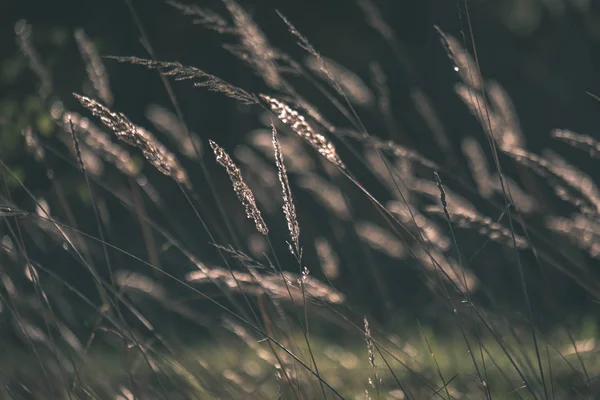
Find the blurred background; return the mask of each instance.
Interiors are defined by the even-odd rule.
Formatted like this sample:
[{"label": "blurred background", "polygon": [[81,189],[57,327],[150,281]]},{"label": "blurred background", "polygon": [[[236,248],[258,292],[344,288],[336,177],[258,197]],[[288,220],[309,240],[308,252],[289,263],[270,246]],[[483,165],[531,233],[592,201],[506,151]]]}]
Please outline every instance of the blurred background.
[{"label": "blurred background", "polygon": [[[550,129],[563,128],[594,136],[598,128],[597,112],[600,103],[587,93],[600,94],[600,4],[585,0],[528,0],[468,1],[468,9],[462,1],[420,1],[376,2],[399,40],[396,55],[367,22],[361,7],[351,2],[326,1],[282,2],[258,0],[241,3],[276,46],[301,60],[306,56],[275,12],[280,11],[301,31],[322,54],[355,72],[366,82],[372,81],[369,67],[374,61],[380,64],[387,76],[398,135],[392,139],[411,146],[435,161],[442,161],[443,157],[428,126],[416,109],[411,89],[418,86],[428,97],[456,151],[460,151],[460,141],[467,136],[483,137],[480,126],[453,90],[457,77],[435,30],[435,26],[471,45],[470,22],[483,77],[500,83],[511,97],[530,150],[535,152],[545,147],[558,147],[549,137]],[[46,195],[53,185],[23,145],[22,128],[29,126],[51,140],[56,128],[49,114],[48,101],[40,96],[40,84],[16,44],[15,24],[24,18],[31,25],[33,42],[51,76],[53,98],[59,98],[70,109],[82,111],[70,93],[85,91],[86,72],[72,33],[81,27],[103,55],[148,57],[126,2],[61,1],[57,2],[4,0],[1,5],[0,120],[2,129],[0,155],[38,196]],[[250,91],[264,92],[264,84],[222,46],[228,39],[197,24],[163,1],[144,1],[133,4],[159,60],[176,61],[203,69]],[[173,84],[190,129],[205,139],[212,138],[229,150],[243,142],[251,130],[262,127],[254,112],[219,94],[195,88],[184,81]],[[116,100],[114,107],[142,126],[151,127],[145,115],[150,103],[170,108],[168,96],[156,72],[110,60],[104,60]],[[71,166],[57,165],[59,177],[70,194],[85,196],[85,185]],[[134,250],[143,246],[137,229],[116,214],[113,220],[124,223],[116,231],[124,248]],[[344,125],[344,117],[335,113],[324,98],[313,103],[335,124]],[[147,166],[144,170],[160,191],[168,191],[169,181]],[[203,1],[201,6],[224,12],[224,6],[218,1]],[[95,223],[90,213],[77,216],[82,226]],[[366,125],[374,130],[382,128],[381,122],[364,117]],[[597,172],[587,160],[582,160],[582,168],[594,176]],[[32,201],[15,187],[15,200]],[[227,197],[226,201],[237,207],[235,198]],[[307,227],[318,221],[306,220],[302,223]],[[310,217],[310,204],[303,205]]]},{"label": "blurred background", "polygon": [[[456,151],[460,151],[460,140],[466,136],[481,136],[481,127],[453,91],[457,79],[434,26],[472,45],[466,8],[462,1],[421,0],[377,3],[399,40],[400,54],[395,54],[367,22],[360,7],[352,2],[324,1],[285,2],[258,0],[241,3],[274,44],[302,61],[305,55],[274,11],[279,10],[305,35],[322,54],[355,72],[366,82],[372,81],[369,65],[376,60],[387,76],[399,136],[392,139],[411,146],[436,161],[443,160],[435,138],[415,107],[411,89],[419,86],[429,99]],[[590,94],[600,94],[600,4],[590,0],[480,0],[467,2],[481,71],[485,78],[499,82],[511,97],[530,151],[561,146],[549,138],[550,129],[563,128],[594,136],[598,130],[597,111],[600,105]],[[81,92],[86,80],[85,68],[73,36],[75,29],[82,28],[102,55],[147,57],[129,9],[124,1],[62,1],[54,2],[5,0],[0,5],[0,121],[2,128],[0,152],[4,161],[16,170],[27,185],[42,195],[51,185],[40,166],[26,153],[20,131],[28,124],[48,138],[56,130],[43,99],[39,97],[40,84],[16,44],[15,25],[22,18],[33,27],[32,40],[51,75],[52,93],[71,109],[82,111],[71,96],[71,92]],[[159,60],[176,61],[203,69],[250,91],[265,92],[264,84],[222,46],[228,39],[197,24],[163,1],[145,1],[133,4]],[[250,131],[261,126],[251,109],[236,105],[232,100],[181,82],[174,86],[188,125],[204,139],[213,138],[229,149],[241,143]],[[115,108],[143,126],[151,127],[144,115],[150,103],[170,108],[170,103],[160,79],[155,71],[105,60],[115,99]],[[343,116],[333,113],[326,99],[315,99],[315,105],[336,124],[344,126]],[[226,8],[217,0],[202,2],[202,6],[223,12]],[[157,180],[158,189],[170,183],[151,170],[146,173]],[[63,165],[65,184],[69,187],[69,177],[77,174]],[[366,125],[378,130],[382,125],[366,116]],[[582,168],[593,175],[598,172],[583,160]],[[70,190],[83,192],[79,181]]]},{"label": "blurred background", "polygon": [[[590,159],[550,138],[550,130],[564,128],[599,138],[600,103],[593,95],[600,95],[600,2],[589,0],[427,0],[375,1],[398,41],[393,50],[369,24],[362,9],[355,2],[338,0],[277,1],[273,0],[239,1],[275,46],[302,61],[306,56],[275,11],[284,14],[323,56],[339,62],[371,85],[373,62],[379,63],[386,76],[396,126],[389,135],[387,123],[368,113],[360,114],[369,132],[406,145],[444,166],[447,172],[470,180],[461,151],[461,140],[470,135],[485,143],[482,128],[453,90],[458,80],[435,26],[465,43],[472,54],[475,48],[483,78],[499,82],[511,98],[530,152],[538,153],[545,148],[555,149],[597,181],[600,171]],[[66,108],[90,116],[70,94],[90,92],[84,64],[72,34],[81,27],[103,56],[148,56],[126,1],[58,1],[4,0],[0,3],[0,158],[36,197],[46,199],[61,219],[69,220],[57,205],[54,183],[59,181],[71,203],[79,228],[90,233],[96,230],[85,181],[71,164],[57,159],[53,163],[54,182],[26,148],[21,132],[28,126],[62,154],[68,153],[50,113],[50,105],[59,99]],[[131,1],[158,59],[201,68],[251,92],[271,93],[264,83],[222,46],[229,38],[204,28],[165,2],[155,0]],[[201,136],[206,161],[226,210],[231,210],[243,238],[254,234],[231,190],[229,181],[209,153],[206,140],[213,139],[233,154],[238,145],[248,143],[251,132],[268,127],[257,110],[185,82],[172,83],[190,130]],[[420,319],[435,326],[441,315],[417,274],[395,267],[396,261],[385,257],[367,261],[350,241],[335,244],[344,261],[356,259],[377,264],[386,288],[383,292],[372,270],[343,275],[335,285],[382,324]],[[115,99],[113,109],[124,113],[137,124],[152,129],[146,110],[153,104],[171,109],[169,98],[157,72],[108,59],[104,60]],[[171,217],[148,207],[149,216],[162,223],[173,216],[188,235],[185,239],[203,261],[217,262],[217,258],[180,192],[173,189],[173,182],[145,163],[141,155],[134,152],[137,163],[168,204]],[[495,284],[491,289],[504,294],[502,306],[523,312],[516,276],[510,276],[511,256],[496,248],[477,257],[479,279]],[[111,217],[111,243],[146,260],[151,258],[134,215],[109,196],[99,195]],[[599,308],[580,287],[554,271],[547,272],[550,285],[572,320],[593,319]],[[93,281],[57,244],[38,242],[28,250],[33,259],[52,260],[52,268],[89,294],[93,291]],[[32,41],[50,75],[51,89],[42,87],[16,43],[15,28],[22,19],[32,26]],[[295,191],[302,229],[306,239],[320,235],[335,235],[335,228],[321,224],[326,217],[308,193]],[[453,159],[440,150],[436,136],[415,105],[415,88],[419,88],[429,99],[457,157]],[[528,183],[539,206],[547,213],[563,214],[571,211],[567,205],[550,199],[551,191],[532,180]],[[312,88],[301,88],[314,105],[336,126],[348,126],[346,119]],[[178,277],[190,269],[184,258],[158,244],[162,266]],[[159,316],[159,320],[180,338],[190,332],[184,318],[178,320],[171,312],[147,307],[146,312]],[[36,206],[24,189],[5,174],[2,193],[10,192],[13,202],[30,211]],[[554,304],[534,295],[532,302],[544,329],[555,324]],[[285,248],[286,227],[279,216],[268,215],[276,248]],[[197,164],[181,158],[200,192],[209,190]],[[475,249],[482,245],[478,235],[460,236],[461,248]],[[225,6],[218,0],[203,0],[197,3],[227,16]],[[204,311],[213,309],[192,295],[181,295],[177,302],[202,305]],[[364,175],[366,187],[385,200],[386,191]],[[357,211],[369,217],[378,215],[363,197]],[[578,253],[577,260],[594,272],[597,262]],[[315,251],[306,250],[307,265],[318,263]],[[131,270],[144,271],[144,265],[129,265],[130,259],[118,259]],[[205,205],[210,209],[217,207],[207,193]],[[72,303],[73,315],[86,314]],[[157,134],[172,150],[178,146]],[[475,205],[485,207],[483,199],[471,199]],[[535,288],[536,270],[533,266],[530,278]],[[350,161],[349,168],[359,170],[358,163]],[[507,166],[509,176],[516,171]]]}]

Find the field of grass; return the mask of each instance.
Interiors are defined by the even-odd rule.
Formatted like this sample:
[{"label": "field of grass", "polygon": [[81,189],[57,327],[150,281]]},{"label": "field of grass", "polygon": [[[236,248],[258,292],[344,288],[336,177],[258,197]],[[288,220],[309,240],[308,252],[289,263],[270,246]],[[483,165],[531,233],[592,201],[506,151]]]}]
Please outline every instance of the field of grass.
[{"label": "field of grass", "polygon": [[[530,148],[509,93],[480,68],[468,2],[458,1],[464,35],[433,27],[456,75],[455,94],[478,128],[467,134],[446,131],[427,93],[415,83],[409,89],[415,108],[430,132],[405,132],[398,120],[386,63],[394,63],[393,73],[411,75],[393,27],[372,0],[357,1],[366,22],[390,52],[391,60],[371,60],[369,80],[328,58],[294,26],[294,15],[272,14],[300,48],[289,52],[275,48],[241,3],[223,0],[219,9],[168,1],[182,19],[223,35],[224,47],[261,82],[260,90],[243,87],[197,66],[159,60],[136,8],[126,0],[146,56],[103,56],[81,28],[72,33],[84,64],[85,84],[66,97],[55,87],[52,68],[35,47],[34,28],[23,19],[15,23],[15,34],[21,60],[38,86],[30,108],[42,110],[35,120],[7,110],[1,138],[27,148],[29,160],[0,160],[2,178],[0,200],[0,398],[13,399],[491,399],[594,399],[600,396],[597,311],[600,300],[600,190],[596,185],[600,140],[560,127],[546,134],[562,151]],[[186,85],[229,99],[240,111],[226,118],[252,120],[253,130],[233,136],[210,134],[187,123],[175,85]],[[113,93],[105,63],[157,74],[170,102],[160,106],[147,99],[145,119],[129,117]],[[40,178],[22,177],[26,163]],[[18,140],[10,137],[9,128],[19,127]]]}]

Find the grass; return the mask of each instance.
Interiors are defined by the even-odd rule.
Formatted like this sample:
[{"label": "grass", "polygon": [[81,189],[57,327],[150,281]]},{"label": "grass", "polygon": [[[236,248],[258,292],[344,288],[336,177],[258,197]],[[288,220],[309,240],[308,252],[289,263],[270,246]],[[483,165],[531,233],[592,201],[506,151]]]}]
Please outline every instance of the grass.
[{"label": "grass", "polygon": [[[226,382],[230,382],[236,397],[242,397],[249,393],[270,398],[275,397],[277,392],[285,389],[285,385],[272,378],[272,364],[258,357],[256,350],[248,347],[233,334],[217,342],[212,341],[185,346],[173,354],[160,354],[160,364],[165,382],[178,383],[168,391],[173,396],[183,395],[195,398],[205,396],[218,398]],[[473,364],[465,354],[467,350],[459,333],[439,337],[431,330],[406,332],[406,328],[402,333],[402,339],[396,338],[397,343],[389,345],[397,360],[387,356],[393,375],[387,367],[379,366],[379,389],[383,398],[400,396],[396,379],[401,379],[409,388],[422,385],[422,376],[432,376],[438,365],[447,382],[451,380],[453,396],[482,390],[473,373]],[[330,338],[313,335],[311,345],[322,376],[346,398],[362,397],[365,390],[374,390],[365,378],[372,374],[364,341],[347,338],[333,343]],[[142,362],[141,357],[130,354],[101,349],[93,350],[80,360],[79,377],[98,393],[108,397],[107,389],[128,384],[131,376],[138,382],[154,381],[157,373]],[[588,375],[596,375],[600,369],[596,356],[592,350],[594,344],[589,341],[578,343],[581,360],[567,347],[560,348],[550,347],[544,357],[544,362],[553,366],[553,385],[556,398],[568,398],[575,390],[585,392],[585,385],[570,387],[572,383],[581,379],[575,367],[581,362],[585,363]],[[486,338],[483,342],[488,363],[487,384],[496,398],[512,398],[517,393],[523,398],[529,398],[518,376],[494,339]],[[2,370],[5,379],[12,380],[35,379],[39,372],[24,365],[35,365],[35,358],[24,351],[18,352],[14,347],[6,350],[6,356],[22,358],[22,362],[5,364]],[[513,348],[526,349],[522,355],[531,364],[535,363],[536,356],[531,342],[519,343],[509,339],[507,345]],[[568,343],[566,334],[554,334],[549,343]],[[432,387],[441,388],[441,382],[431,378]],[[304,340],[299,333],[293,340],[298,343]],[[307,388],[307,396],[318,396]],[[267,351],[268,347],[263,343],[258,346]],[[299,354],[308,357],[306,348]],[[436,355],[434,361],[430,353]],[[96,371],[104,371],[100,376]],[[294,395],[288,392],[285,397]]]},{"label": "grass", "polygon": [[[539,399],[592,398],[598,397],[597,320],[588,315],[600,298],[600,282],[594,267],[600,241],[600,191],[589,176],[554,153],[529,151],[511,99],[499,84],[487,79],[480,69],[467,3],[460,2],[468,33],[462,41],[436,28],[457,74],[456,94],[480,124],[478,137],[449,140],[424,92],[412,97],[434,133],[445,160],[412,150],[397,131],[384,69],[373,63],[371,84],[321,54],[284,14],[277,15],[308,58],[305,65],[272,45],[247,12],[233,0],[225,0],[221,11],[172,2],[173,7],[207,28],[226,34],[226,48],[262,80],[261,90],[253,92],[196,67],[158,60],[135,8],[126,0],[148,57],[101,57],[82,29],[74,33],[89,83],[86,94],[63,100],[53,88],[52,74],[32,42],[32,27],[22,20],[16,24],[17,45],[41,84],[38,102],[46,108],[56,128],[53,137],[39,137],[31,126],[23,127],[24,141],[49,182],[48,202],[9,165],[0,160],[4,181],[0,214],[3,226],[0,302],[3,325],[0,348],[7,361],[0,363],[3,399],[169,399],[206,398]],[[225,96],[251,111],[259,128],[232,149],[219,139],[191,133],[170,79]],[[146,114],[158,135],[127,116],[115,104],[104,62],[118,62],[124,67],[157,71],[171,102],[170,108],[152,106]],[[374,4],[366,0],[359,2],[367,22],[398,55],[398,40]],[[552,136],[595,157],[600,146],[594,138],[559,129]],[[302,92],[307,86],[313,90],[314,100]],[[461,168],[452,168],[449,159],[460,160]]]}]

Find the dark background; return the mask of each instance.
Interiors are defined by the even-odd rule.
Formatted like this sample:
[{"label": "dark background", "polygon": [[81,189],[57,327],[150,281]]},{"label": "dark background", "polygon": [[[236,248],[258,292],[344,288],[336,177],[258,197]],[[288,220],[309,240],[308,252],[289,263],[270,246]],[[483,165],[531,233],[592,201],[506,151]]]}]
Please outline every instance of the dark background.
[{"label": "dark background", "polygon": [[[599,2],[585,1],[500,0],[496,1],[470,1],[469,6],[479,58],[484,76],[499,81],[512,96],[518,112],[525,131],[530,139],[545,137],[551,128],[566,127],[585,133],[594,133],[595,122],[590,118],[597,104],[584,92],[600,93],[598,74],[600,29]],[[33,25],[36,43],[52,68],[58,91],[71,92],[74,80],[84,73],[70,34],[75,27],[83,27],[105,55],[146,55],[138,40],[138,34],[124,1],[60,1],[56,2],[4,0],[0,6],[2,22],[0,39],[3,61],[15,55],[13,28],[16,20],[23,18]],[[296,55],[304,55],[275,13],[275,8],[287,16],[320,52],[368,78],[368,62],[378,60],[385,65],[396,98],[403,94],[396,89],[408,80],[389,56],[389,48],[365,22],[360,10],[352,1],[266,1],[240,2],[263,29],[274,45]],[[457,115],[463,107],[448,92],[455,80],[433,26],[437,25],[445,31],[458,37],[468,29],[464,9],[457,1],[419,1],[377,2],[406,49],[406,54],[416,73],[415,77],[435,103],[449,131],[464,129]],[[192,23],[175,9],[161,1],[133,2],[160,60],[178,60],[187,65],[195,65],[250,89],[259,89],[251,74],[220,46],[223,41],[218,35]],[[164,101],[164,90],[155,74],[108,61],[107,65],[118,105],[134,116],[150,101]],[[190,101],[182,101],[190,118],[207,131],[232,131],[231,121],[221,119],[218,125],[208,116],[227,109],[228,101],[217,95],[194,91],[183,84],[177,86]],[[3,82],[3,98],[23,92],[28,76],[21,76],[20,81]],[[223,12],[224,8],[218,1],[202,1],[197,4]],[[61,49],[52,48],[52,42],[62,42]]]},{"label": "dark background", "polygon": [[[550,129],[565,128],[598,137],[600,103],[585,92],[600,94],[600,5],[594,1],[482,0],[468,2],[475,42],[483,76],[500,82],[513,99],[530,151],[537,152],[547,146],[558,150],[595,178],[599,170],[577,152],[550,140]],[[401,41],[410,72],[400,67],[386,43],[365,22],[361,11],[353,2],[340,0],[268,1],[239,1],[269,37],[273,45],[301,59],[305,56],[274,10],[279,10],[301,31],[322,54],[339,62],[369,82],[369,63],[374,60],[380,62],[388,76],[395,116],[400,125],[401,142],[408,143],[427,156],[441,162],[441,155],[425,125],[414,108],[407,88],[417,84],[431,98],[456,151],[460,153],[460,139],[466,136],[483,137],[478,123],[454,93],[453,86],[458,81],[433,25],[461,39],[470,40],[466,10],[463,1],[421,0],[376,2]],[[71,109],[84,113],[70,94],[80,89],[85,76],[84,66],[72,37],[73,29],[82,27],[103,55],[147,56],[126,4],[121,1],[28,1],[4,0],[0,5],[0,99],[2,127],[0,154],[7,163],[21,172],[27,185],[40,196],[50,190],[48,179],[16,138],[24,124],[32,124],[41,131],[44,125],[43,104],[36,103],[37,82],[15,45],[14,23],[25,18],[33,27],[34,43],[53,74],[55,94]],[[224,41],[219,35],[193,23],[172,7],[160,1],[133,1],[159,60],[174,61],[195,66],[251,91],[262,92],[267,90],[253,74],[221,46]],[[212,138],[229,149],[242,142],[249,131],[260,126],[254,112],[219,94],[195,88],[185,82],[174,84],[190,129],[205,139]],[[116,101],[114,107],[142,126],[149,126],[143,114],[149,103],[171,106],[156,71],[105,60]],[[116,234],[119,245],[136,254],[143,250],[143,242],[135,239],[138,229],[128,225],[127,213],[115,210]],[[191,214],[168,180],[146,166],[144,171],[172,203],[174,212],[184,219]],[[73,169],[64,166],[58,170],[73,195],[78,193]],[[303,222],[306,233],[319,228],[317,213],[307,210]],[[83,205],[78,213],[82,226],[95,226],[92,216]],[[226,14],[224,6],[216,0],[197,3]],[[235,198],[228,196],[224,206],[239,210]],[[220,173],[219,188],[226,191],[229,183]],[[200,253],[204,252],[201,238],[192,238]],[[414,299],[414,291],[397,294],[403,299]],[[571,295],[574,307],[587,300]],[[331,121],[344,126],[343,117],[333,115]],[[560,205],[545,204],[552,211],[563,211]],[[316,105],[327,112],[330,106],[317,100]],[[193,231],[197,221],[188,220],[186,228]],[[379,122],[367,118],[366,123],[377,127]],[[28,200],[15,188],[15,197]],[[489,263],[498,263],[492,253]],[[183,262],[173,255],[173,262]],[[218,170],[210,159],[210,167]]]}]

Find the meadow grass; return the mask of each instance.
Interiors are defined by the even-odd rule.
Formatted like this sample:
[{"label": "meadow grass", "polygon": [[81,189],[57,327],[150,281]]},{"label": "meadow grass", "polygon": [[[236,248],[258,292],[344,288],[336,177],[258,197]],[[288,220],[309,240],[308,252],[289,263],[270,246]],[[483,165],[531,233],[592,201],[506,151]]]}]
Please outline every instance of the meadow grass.
[{"label": "meadow grass", "polygon": [[[380,65],[371,64],[372,83],[325,56],[293,24],[293,16],[273,13],[302,49],[302,61],[273,46],[245,9],[234,0],[224,0],[220,10],[169,1],[182,17],[224,35],[225,48],[262,81],[262,90],[254,92],[199,68],[158,59],[134,6],[126,0],[147,55],[102,57],[83,29],[73,32],[90,83],[84,93],[73,87],[73,98],[58,98],[50,70],[32,43],[33,28],[23,20],[15,25],[17,44],[40,83],[39,95],[55,126],[55,138],[40,137],[31,126],[23,127],[23,141],[46,176],[51,190],[43,197],[0,159],[3,177],[0,299],[2,328],[0,375],[2,399],[222,399],[229,398],[336,399],[593,399],[600,395],[596,318],[575,313],[568,299],[573,293],[592,310],[600,298],[600,281],[594,267],[600,254],[600,191],[591,177],[555,153],[530,151],[509,94],[480,69],[470,20],[463,40],[435,26],[457,76],[456,94],[480,125],[479,136],[450,139],[425,92],[413,87],[413,100],[436,139],[430,147],[449,157],[444,160],[401,143],[389,97],[395,96]],[[231,150],[219,138],[191,132],[171,79],[229,97],[254,116],[257,128]],[[149,107],[146,116],[154,131],[128,117],[114,97],[105,64],[120,62],[119,68],[151,69],[160,75],[171,105]],[[359,0],[366,21],[397,56],[400,52],[394,31],[371,0]],[[551,137],[596,158],[600,144],[595,138],[558,128]],[[448,165],[449,159],[459,160],[466,175]],[[566,212],[548,213],[550,201]],[[333,116],[322,113],[315,104],[326,104]],[[78,194],[69,189],[75,181],[83,188]],[[468,17],[468,3],[458,2]]]}]

